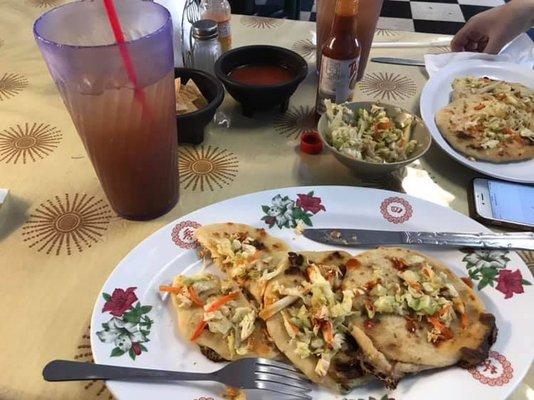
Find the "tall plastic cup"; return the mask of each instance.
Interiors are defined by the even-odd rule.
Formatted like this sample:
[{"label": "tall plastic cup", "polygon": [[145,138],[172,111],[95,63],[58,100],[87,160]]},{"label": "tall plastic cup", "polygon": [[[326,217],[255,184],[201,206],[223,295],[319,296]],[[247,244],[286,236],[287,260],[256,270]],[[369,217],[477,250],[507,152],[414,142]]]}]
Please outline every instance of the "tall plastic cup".
[{"label": "tall plastic cup", "polygon": [[[155,218],[169,211],[178,201],[177,138],[175,112],[174,69],[171,16],[164,7],[155,3],[141,0],[115,0],[115,5],[125,36],[125,44],[137,76],[137,90],[130,80],[113,33],[102,1],[85,1],[69,3],[45,13],[34,23],[34,34],[39,47],[113,209],[124,218],[142,220]],[[143,96],[136,95],[136,91],[143,90]]]}]

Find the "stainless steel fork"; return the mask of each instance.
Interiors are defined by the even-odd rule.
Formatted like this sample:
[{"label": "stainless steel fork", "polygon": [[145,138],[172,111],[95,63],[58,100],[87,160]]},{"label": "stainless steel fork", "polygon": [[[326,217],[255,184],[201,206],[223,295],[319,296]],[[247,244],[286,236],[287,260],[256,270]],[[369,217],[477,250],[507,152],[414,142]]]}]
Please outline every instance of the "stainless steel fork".
[{"label": "stainless steel fork", "polygon": [[313,400],[308,394],[312,389],[312,383],[294,367],[284,363],[261,358],[246,358],[229,363],[219,370],[209,373],[197,373],[123,367],[62,360],[54,360],[47,364],[43,371],[43,378],[48,381],[101,380],[141,381],[145,382],[200,381],[215,381],[235,388],[246,389],[265,390],[296,399]]}]

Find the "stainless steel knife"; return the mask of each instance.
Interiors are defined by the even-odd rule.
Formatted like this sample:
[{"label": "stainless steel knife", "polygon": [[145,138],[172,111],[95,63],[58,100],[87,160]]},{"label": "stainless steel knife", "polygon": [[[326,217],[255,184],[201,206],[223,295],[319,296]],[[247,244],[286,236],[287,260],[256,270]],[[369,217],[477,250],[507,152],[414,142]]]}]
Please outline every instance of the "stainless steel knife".
[{"label": "stainless steel knife", "polygon": [[305,229],[302,234],[309,239],[321,243],[338,246],[359,246],[405,244],[412,245],[428,245],[490,249],[517,249],[534,250],[534,232],[502,233],[473,233],[394,231],[369,230],[361,229],[341,229],[331,228],[329,229]]},{"label": "stainless steel knife", "polygon": [[425,65],[424,61],[422,60],[410,59],[401,58],[387,57],[374,57],[370,59],[373,62],[389,64],[406,65],[411,66],[415,66],[424,67]]}]

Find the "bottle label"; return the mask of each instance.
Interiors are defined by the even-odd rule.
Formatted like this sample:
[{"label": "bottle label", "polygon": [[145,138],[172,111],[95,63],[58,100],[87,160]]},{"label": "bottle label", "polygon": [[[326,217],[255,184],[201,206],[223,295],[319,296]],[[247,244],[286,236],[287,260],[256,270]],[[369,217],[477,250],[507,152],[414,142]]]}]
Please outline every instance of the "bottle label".
[{"label": "bottle label", "polygon": [[338,60],[327,57],[323,55],[321,61],[320,77],[319,82],[317,104],[317,111],[320,115],[325,112],[324,100],[328,99],[337,104],[343,103],[352,99],[352,93],[355,86],[358,68],[359,57],[347,60]]},{"label": "bottle label", "polygon": [[231,36],[231,33],[230,20],[226,20],[228,21],[220,22],[218,24],[218,33],[220,38],[225,38]]}]

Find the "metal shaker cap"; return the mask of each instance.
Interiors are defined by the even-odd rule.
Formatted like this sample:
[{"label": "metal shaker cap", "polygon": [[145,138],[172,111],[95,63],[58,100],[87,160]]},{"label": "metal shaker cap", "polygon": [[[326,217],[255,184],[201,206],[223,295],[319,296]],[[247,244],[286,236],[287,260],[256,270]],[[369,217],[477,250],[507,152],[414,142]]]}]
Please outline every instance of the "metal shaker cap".
[{"label": "metal shaker cap", "polygon": [[205,40],[214,38],[218,37],[218,31],[217,24],[214,20],[205,19],[203,20],[195,21],[192,25],[192,34],[195,39],[201,40]]}]

